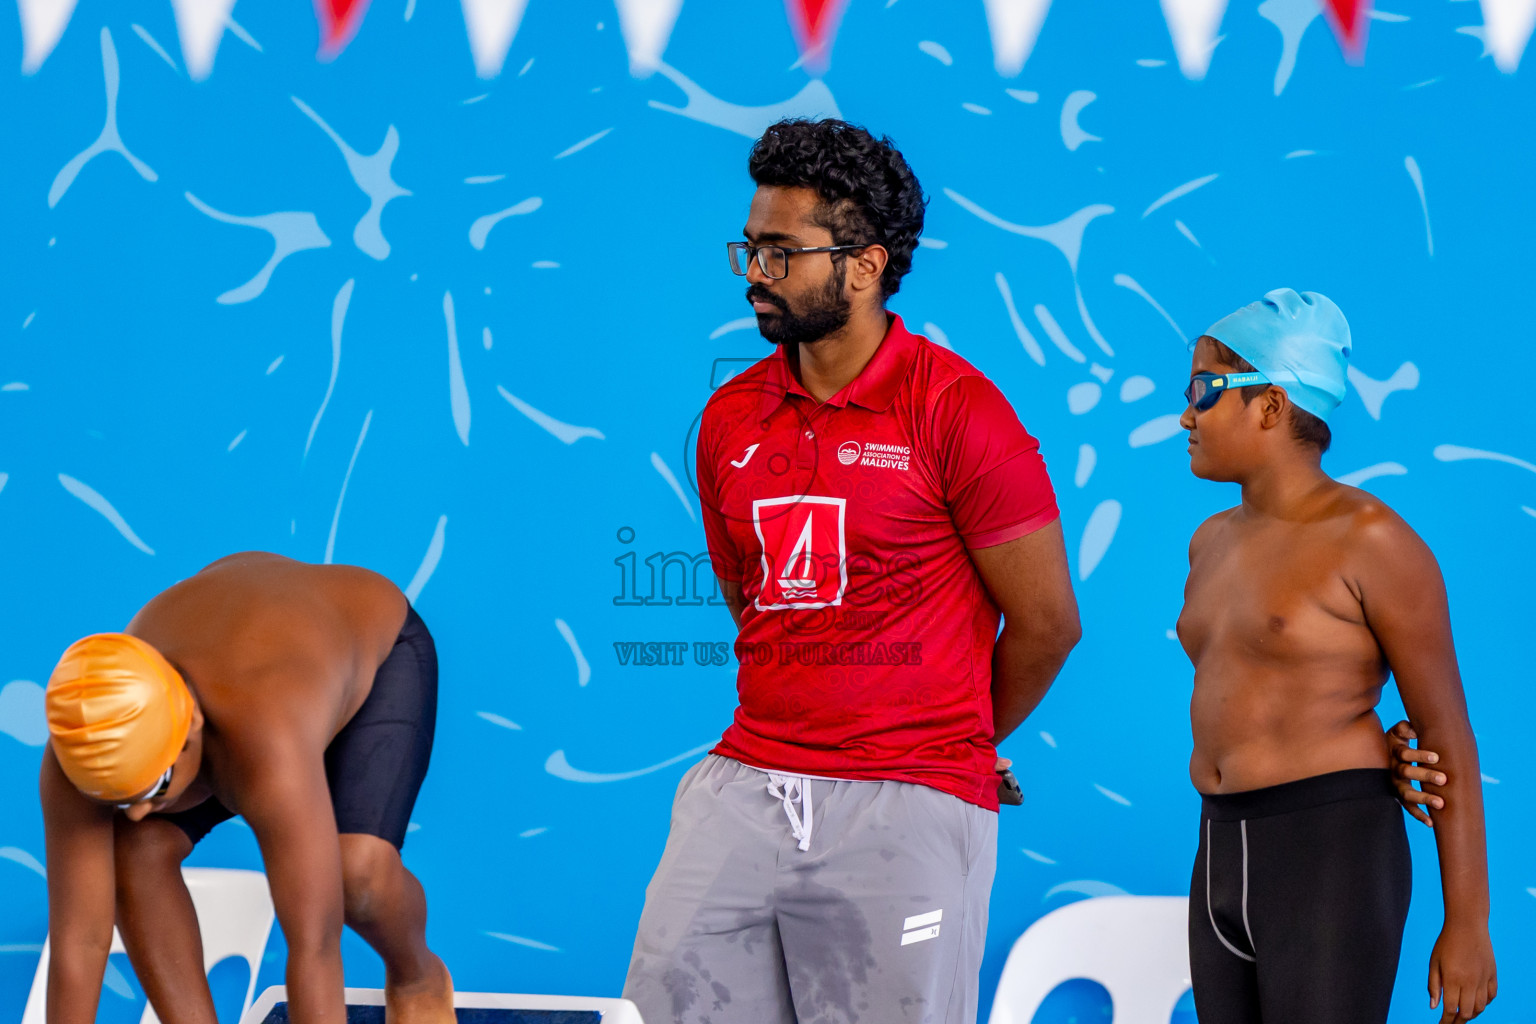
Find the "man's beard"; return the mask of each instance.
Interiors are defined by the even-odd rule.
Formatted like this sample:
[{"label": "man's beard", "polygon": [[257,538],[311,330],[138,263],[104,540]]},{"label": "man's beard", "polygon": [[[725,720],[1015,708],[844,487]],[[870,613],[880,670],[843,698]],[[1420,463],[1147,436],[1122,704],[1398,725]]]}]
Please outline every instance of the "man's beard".
[{"label": "man's beard", "polygon": [[826,288],[822,292],[807,299],[805,308],[793,313],[784,300],[760,285],[753,285],[747,289],[748,301],[762,301],[775,306],[780,312],[776,314],[758,314],[757,321],[761,335],[771,343],[784,346],[812,343],[846,326],[851,317],[851,304],[843,295],[843,274],[840,267],[828,279]]}]

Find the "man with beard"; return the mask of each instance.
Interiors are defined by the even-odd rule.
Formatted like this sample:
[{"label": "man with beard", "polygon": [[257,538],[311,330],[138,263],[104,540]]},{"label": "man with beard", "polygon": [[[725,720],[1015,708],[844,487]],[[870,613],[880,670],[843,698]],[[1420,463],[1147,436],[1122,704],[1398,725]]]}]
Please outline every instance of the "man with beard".
[{"label": "man with beard", "polygon": [[752,150],[748,167],[757,187],[743,235],[728,252],[773,352],[711,397],[701,421],[697,453],[698,482],[711,560],[738,630],[739,706],[719,745],[684,777],[674,802],[671,833],[646,899],[624,992],[651,1022],[973,1021],[995,855],[1000,762],[995,748],[1038,704],[1081,634],[1056,503],[1038,446],[995,385],[959,356],[911,333],[884,305],[909,269],[923,221],[925,197],[894,145],[846,122],[789,120],[771,126]]}]

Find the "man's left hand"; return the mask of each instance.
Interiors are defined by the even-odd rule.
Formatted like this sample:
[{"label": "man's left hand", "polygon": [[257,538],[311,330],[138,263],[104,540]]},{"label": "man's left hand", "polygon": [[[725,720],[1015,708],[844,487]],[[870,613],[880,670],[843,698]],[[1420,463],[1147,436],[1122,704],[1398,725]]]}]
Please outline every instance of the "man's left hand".
[{"label": "man's left hand", "polygon": [[996,766],[996,772],[1001,776],[998,791],[1000,803],[1010,805],[1018,805],[1023,803],[1023,795],[1016,778],[1010,770],[1011,760],[999,757]]},{"label": "man's left hand", "polygon": [[1418,736],[1407,721],[1400,721],[1387,731],[1386,736],[1392,758],[1392,771],[1399,801],[1410,814],[1432,828],[1434,822],[1423,808],[1427,806],[1437,810],[1443,809],[1444,801],[1440,796],[1415,788],[1414,782],[1445,786],[1448,777],[1439,769],[1419,766],[1438,764],[1438,753],[1411,746]]}]

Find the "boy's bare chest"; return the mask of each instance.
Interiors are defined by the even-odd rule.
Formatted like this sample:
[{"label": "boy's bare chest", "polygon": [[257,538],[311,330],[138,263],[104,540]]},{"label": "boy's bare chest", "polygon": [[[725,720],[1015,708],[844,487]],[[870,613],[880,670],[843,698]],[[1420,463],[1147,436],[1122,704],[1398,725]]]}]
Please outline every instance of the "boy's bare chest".
[{"label": "boy's bare chest", "polygon": [[1186,588],[1186,601],[1178,623],[1179,638],[1198,668],[1202,655],[1224,651],[1277,656],[1326,655],[1372,642],[1357,597],[1349,585],[1347,557],[1327,531],[1291,528],[1283,530],[1229,531],[1220,544],[1207,544],[1194,558]]}]

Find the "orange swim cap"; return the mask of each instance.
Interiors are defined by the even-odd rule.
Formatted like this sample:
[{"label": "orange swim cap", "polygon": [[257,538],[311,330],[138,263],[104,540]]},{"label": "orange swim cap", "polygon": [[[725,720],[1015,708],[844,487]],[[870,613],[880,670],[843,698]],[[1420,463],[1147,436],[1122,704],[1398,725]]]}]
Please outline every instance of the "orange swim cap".
[{"label": "orange swim cap", "polygon": [[131,635],[103,632],[78,640],[67,649],[49,679],[46,691],[46,712],[54,754],[67,777],[82,793],[103,801],[121,802],[146,792],[179,756],[189,731],[193,706],[192,695],[180,675],[153,646]]}]

